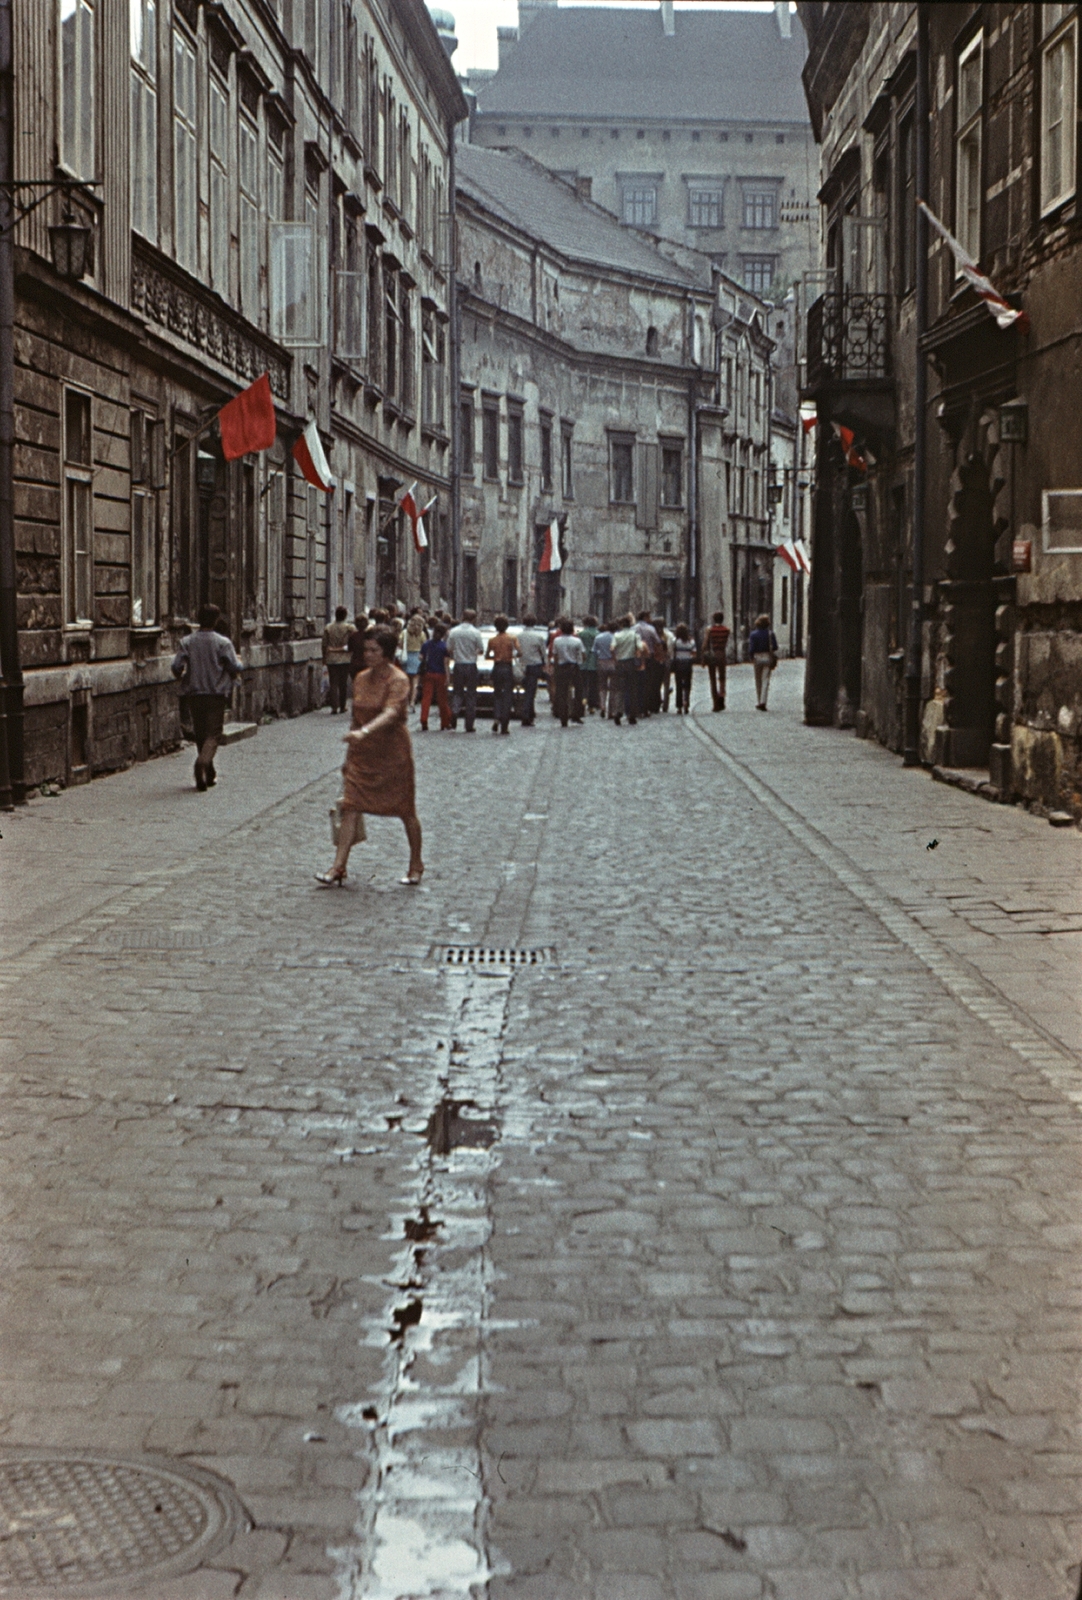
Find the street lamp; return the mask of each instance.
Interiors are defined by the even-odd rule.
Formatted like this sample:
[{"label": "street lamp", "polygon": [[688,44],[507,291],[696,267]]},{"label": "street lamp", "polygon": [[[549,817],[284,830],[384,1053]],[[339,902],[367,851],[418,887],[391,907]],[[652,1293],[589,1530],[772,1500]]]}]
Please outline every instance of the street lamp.
[{"label": "street lamp", "polygon": [[54,268],[59,276],[70,281],[78,281],[84,277],[87,269],[90,243],[92,230],[89,225],[76,222],[69,205],[65,210],[64,221],[49,226],[50,246]]}]

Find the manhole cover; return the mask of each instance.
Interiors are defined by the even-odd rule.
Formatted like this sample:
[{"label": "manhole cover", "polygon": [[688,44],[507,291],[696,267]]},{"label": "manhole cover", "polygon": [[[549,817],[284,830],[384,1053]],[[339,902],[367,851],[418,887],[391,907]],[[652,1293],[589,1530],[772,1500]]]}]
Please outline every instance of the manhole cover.
[{"label": "manhole cover", "polygon": [[197,1468],[179,1468],[152,1458],[135,1463],[97,1455],[24,1451],[0,1457],[0,1595],[39,1596],[112,1595],[124,1588],[185,1573],[199,1566],[232,1538],[244,1514],[228,1485]]},{"label": "manhole cover", "polygon": [[481,968],[486,967],[522,968],[549,964],[555,960],[555,951],[551,947],[529,948],[503,948],[472,946],[447,945],[435,947],[434,958],[444,966]]}]

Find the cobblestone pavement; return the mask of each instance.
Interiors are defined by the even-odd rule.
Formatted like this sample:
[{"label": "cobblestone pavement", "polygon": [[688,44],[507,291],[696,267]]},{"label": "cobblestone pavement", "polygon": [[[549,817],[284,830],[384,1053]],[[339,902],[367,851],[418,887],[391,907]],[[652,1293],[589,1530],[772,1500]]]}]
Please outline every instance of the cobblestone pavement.
[{"label": "cobblestone pavement", "polygon": [[[1079,834],[945,788],[850,736],[799,725],[799,665],[783,663],[768,716],[755,716],[749,671],[735,671],[729,712],[643,723],[416,739],[429,874],[418,894],[397,888],[406,846],[397,822],[372,821],[350,893],[318,891],[342,723],[323,714],[273,726],[222,755],[219,789],[195,796],[187,756],[168,757],[1,819],[5,906],[0,1445],[171,1456],[234,1484],[250,1524],[198,1571],[130,1591],[150,1600],[480,1597],[502,1600],[1075,1600],[1082,1556],[1082,1439],[1079,1424],[1082,1042],[1076,978],[1082,907]],[[539,952],[529,966],[448,967],[445,944]]]}]

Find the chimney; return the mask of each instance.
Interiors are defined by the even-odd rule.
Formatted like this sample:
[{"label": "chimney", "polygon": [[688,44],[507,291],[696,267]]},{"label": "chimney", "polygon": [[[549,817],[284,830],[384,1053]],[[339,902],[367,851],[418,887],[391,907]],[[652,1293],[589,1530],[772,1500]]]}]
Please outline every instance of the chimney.
[{"label": "chimney", "polygon": [[674,0],[661,0],[660,9],[664,35],[668,37],[673,37],[675,32]]},{"label": "chimney", "polygon": [[788,0],[775,0],[774,9],[780,35],[784,39],[789,39],[791,35],[791,15]]},{"label": "chimney", "polygon": [[516,27],[504,26],[497,26],[497,34],[499,67],[506,65],[510,55],[519,40],[519,31]]},{"label": "chimney", "polygon": [[592,177],[584,175],[576,175],[575,182],[575,188],[577,196],[580,200],[589,201],[592,199]]}]

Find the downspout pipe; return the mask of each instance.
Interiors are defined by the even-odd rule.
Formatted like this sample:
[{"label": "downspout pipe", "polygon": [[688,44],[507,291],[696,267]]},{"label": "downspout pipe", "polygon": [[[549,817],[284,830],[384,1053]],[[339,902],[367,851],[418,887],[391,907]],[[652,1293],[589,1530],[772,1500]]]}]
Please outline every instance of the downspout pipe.
[{"label": "downspout pipe", "polygon": [[459,320],[457,269],[456,123],[448,120],[449,153],[448,170],[448,250],[450,258],[448,268],[449,320],[451,365],[450,386],[451,488],[452,610],[456,618],[460,616],[461,562],[461,445],[460,362],[461,342]]},{"label": "downspout pipe", "polygon": [[[926,414],[927,408],[927,359],[921,344],[928,325],[928,222],[923,210],[916,209],[915,315],[916,358],[914,388],[914,451],[912,507],[911,594],[905,673],[905,702],[903,764],[909,768],[921,763],[921,682],[923,619],[925,505],[927,474]],[[927,3],[917,5],[917,50],[915,107],[916,141],[916,196],[927,201],[929,192],[929,44]]]},{"label": "downspout pipe", "polygon": [[700,605],[700,573],[698,511],[699,499],[699,470],[697,381],[694,375],[689,382],[688,403],[689,453],[688,520],[688,593],[687,598],[688,622],[693,638],[698,636]]},{"label": "downspout pipe", "polygon": [[14,113],[13,0],[0,0],[0,809],[25,804],[23,682],[19,657],[13,489],[14,412],[14,189]]}]

